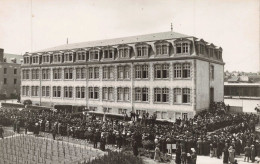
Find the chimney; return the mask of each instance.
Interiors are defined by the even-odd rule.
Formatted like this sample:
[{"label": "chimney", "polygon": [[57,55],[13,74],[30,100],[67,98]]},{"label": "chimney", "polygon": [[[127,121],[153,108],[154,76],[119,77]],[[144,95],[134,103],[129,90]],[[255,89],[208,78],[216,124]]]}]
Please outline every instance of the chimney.
[{"label": "chimney", "polygon": [[0,48],[0,62],[3,62],[4,54],[4,49]]}]

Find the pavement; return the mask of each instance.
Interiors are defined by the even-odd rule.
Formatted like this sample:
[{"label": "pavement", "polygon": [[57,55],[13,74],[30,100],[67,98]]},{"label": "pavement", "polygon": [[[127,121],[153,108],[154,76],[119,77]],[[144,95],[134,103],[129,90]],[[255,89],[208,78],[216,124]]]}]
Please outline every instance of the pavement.
[{"label": "pavement", "polygon": [[[208,156],[197,156],[197,164],[221,164],[223,163],[223,159],[212,158]],[[147,157],[142,157],[142,160],[143,158],[145,164],[175,164],[175,161],[173,160],[170,162],[165,163],[161,162],[157,162],[152,159],[146,158]],[[238,156],[235,158],[238,162],[238,164],[244,164],[253,163],[251,162],[244,162],[244,156]],[[260,158],[256,158],[255,164],[260,164]]]}]

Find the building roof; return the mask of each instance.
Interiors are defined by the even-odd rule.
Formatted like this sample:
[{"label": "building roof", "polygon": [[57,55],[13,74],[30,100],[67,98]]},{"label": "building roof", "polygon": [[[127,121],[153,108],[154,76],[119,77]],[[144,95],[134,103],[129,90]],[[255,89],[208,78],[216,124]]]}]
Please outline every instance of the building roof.
[{"label": "building roof", "polygon": [[224,82],[224,86],[259,86],[260,88],[260,84],[258,83],[232,83]]},{"label": "building roof", "polygon": [[250,81],[254,83],[260,83],[260,75],[252,75],[248,76]]},{"label": "building roof", "polygon": [[228,78],[228,82],[239,82],[239,77],[237,76],[232,76],[229,80]]},{"label": "building roof", "polygon": [[14,54],[4,53],[4,58],[6,58],[6,63],[12,63],[12,59],[16,59],[16,63],[19,64],[21,64],[21,59],[23,59],[23,56],[22,55],[18,55]]},{"label": "building roof", "polygon": [[240,75],[239,80],[241,82],[249,82],[249,77],[247,76],[243,76],[245,75],[241,76]]},{"label": "building roof", "polygon": [[33,53],[42,52],[54,51],[65,50],[81,48],[104,46],[114,45],[125,44],[140,42],[145,42],[150,41],[161,40],[174,39],[181,38],[192,37],[187,35],[174,32],[170,32],[172,31],[168,32],[165,32],[148,34],[144,35],[133,36],[118,38],[102,40],[90,41],[86,42],[74,43],[70,44],[66,44],[54,47],[41,50],[33,52]]}]

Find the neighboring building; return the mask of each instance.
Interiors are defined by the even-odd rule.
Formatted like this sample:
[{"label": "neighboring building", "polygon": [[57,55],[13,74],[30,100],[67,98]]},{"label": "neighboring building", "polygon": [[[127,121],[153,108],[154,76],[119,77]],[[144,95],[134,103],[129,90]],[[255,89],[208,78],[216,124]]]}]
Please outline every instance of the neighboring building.
[{"label": "neighboring building", "polygon": [[20,73],[21,61],[23,57],[22,55],[17,55],[4,53],[4,49],[0,49],[0,99],[9,98],[17,98],[17,97],[20,93],[20,88],[21,82]]},{"label": "neighboring building", "polygon": [[260,99],[260,83],[226,83],[225,81],[224,86],[224,92],[225,98],[249,98],[253,99],[257,98]]},{"label": "neighboring building", "polygon": [[25,54],[22,66],[22,76],[21,101],[29,99],[35,104],[46,106],[64,105],[85,106],[89,109],[99,113],[123,114],[132,111],[139,113],[146,112],[152,113],[157,112],[157,119],[170,119],[174,121],[178,117],[189,118],[193,117],[195,113],[204,109],[208,109],[210,101],[223,101],[224,93],[224,64],[222,58],[222,48],[206,42],[202,39],[173,32],[159,33],[105,40],[63,45],[40,51]]}]

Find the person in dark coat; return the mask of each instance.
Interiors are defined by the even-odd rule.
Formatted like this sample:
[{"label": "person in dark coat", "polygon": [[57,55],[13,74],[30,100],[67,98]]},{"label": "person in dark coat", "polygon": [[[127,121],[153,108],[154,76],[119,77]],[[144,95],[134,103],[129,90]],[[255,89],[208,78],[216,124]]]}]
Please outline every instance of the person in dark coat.
[{"label": "person in dark coat", "polygon": [[102,136],[100,140],[100,149],[103,151],[105,151],[106,140],[105,136]]},{"label": "person in dark coat", "polygon": [[16,123],[16,127],[17,133],[20,133],[20,123],[19,119]]},{"label": "person in dark coat", "polygon": [[139,152],[138,151],[138,143],[135,141],[134,140],[132,145],[133,149],[133,153],[136,157],[137,156]]},{"label": "person in dark coat", "polygon": [[201,139],[199,137],[198,143],[197,141],[198,155],[203,155],[203,143]]},{"label": "person in dark coat", "polygon": [[249,161],[249,159],[251,155],[251,150],[249,146],[247,145],[244,149],[245,156],[244,161],[250,162]]},{"label": "person in dark coat", "polygon": [[25,130],[25,134],[27,134],[28,128],[28,123],[26,121],[24,125]]},{"label": "person in dark coat", "polygon": [[93,147],[96,148],[97,148],[98,136],[97,132],[94,132],[93,137]]},{"label": "person in dark coat", "polygon": [[13,131],[16,132],[16,124],[17,120],[15,118],[13,125]]},{"label": "person in dark coat", "polygon": [[118,133],[116,137],[117,147],[120,149],[122,145],[122,136],[120,132],[119,135]]},{"label": "person in dark coat", "polygon": [[223,151],[223,164],[228,164],[229,162],[229,152],[227,147],[225,147]]},{"label": "person in dark coat", "polygon": [[54,139],[55,141],[56,133],[57,135],[57,130],[55,126],[54,126],[52,130],[53,141]]},{"label": "person in dark coat", "polygon": [[193,148],[191,149],[192,153],[191,154],[192,164],[196,164],[197,159],[197,155],[195,149]]},{"label": "person in dark coat", "polygon": [[34,133],[35,135],[39,135],[40,127],[38,123],[36,123],[34,129]]},{"label": "person in dark coat", "polygon": [[251,160],[253,164],[255,161],[255,159],[256,153],[255,148],[253,144],[251,147]]},{"label": "person in dark coat", "polygon": [[176,152],[176,156],[175,160],[176,164],[181,164],[181,148],[179,147],[177,147]]}]

